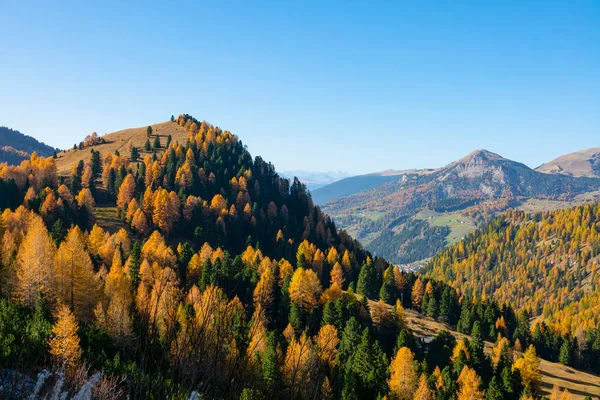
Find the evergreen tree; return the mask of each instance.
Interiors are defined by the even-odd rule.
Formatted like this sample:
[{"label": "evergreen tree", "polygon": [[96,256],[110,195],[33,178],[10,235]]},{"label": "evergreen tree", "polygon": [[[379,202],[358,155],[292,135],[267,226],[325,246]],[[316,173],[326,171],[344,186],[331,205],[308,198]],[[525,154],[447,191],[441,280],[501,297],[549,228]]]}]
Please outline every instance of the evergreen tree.
[{"label": "evergreen tree", "polygon": [[494,376],[490,382],[490,383],[486,392],[486,400],[503,400],[504,398],[504,393],[502,389],[502,387],[499,381],[497,376]]},{"label": "evergreen tree", "polygon": [[57,246],[59,246],[66,236],[67,232],[62,219],[58,219],[54,224],[52,228],[51,234],[52,238],[56,245]]},{"label": "evergreen tree", "polygon": [[438,314],[437,303],[434,296],[431,296],[428,302],[427,309],[427,316],[432,318],[436,318]]},{"label": "evergreen tree", "polygon": [[289,313],[289,322],[292,326],[296,332],[301,332],[303,327],[302,318],[302,313],[299,306],[297,302],[293,302]]},{"label": "evergreen tree", "polygon": [[385,381],[387,373],[387,361],[385,356],[381,350],[377,341],[372,341],[368,328],[365,328],[361,336],[360,343],[346,365],[346,374],[353,374],[354,387],[356,395],[360,398],[374,398],[379,395],[384,395],[386,386]]},{"label": "evergreen tree", "polygon": [[343,363],[353,354],[361,340],[361,336],[360,325],[355,317],[351,317],[347,321],[343,330],[339,347],[339,351],[338,355],[342,362]]},{"label": "evergreen tree", "polygon": [[564,341],[560,348],[559,357],[559,362],[567,366],[572,364],[573,355],[573,351],[571,343],[568,339],[568,338],[564,340]]},{"label": "evergreen tree", "polygon": [[398,335],[394,351],[397,352],[400,348],[405,347],[409,348],[411,351],[415,352],[417,348],[416,341],[413,335],[410,331],[406,329],[402,329]]},{"label": "evergreen tree", "polygon": [[134,147],[131,148],[130,160],[133,162],[137,161],[139,157],[139,152],[138,148],[134,146]]},{"label": "evergreen tree", "polygon": [[328,325],[332,325],[338,327],[339,322],[338,317],[336,310],[335,303],[331,301],[330,301],[325,304],[325,305],[323,309],[323,316],[321,326]]},{"label": "evergreen tree", "polygon": [[396,289],[393,272],[393,266],[390,266],[385,272],[383,282],[380,289],[379,294],[379,299],[380,299],[389,304],[393,304],[396,300],[396,296],[395,289]]},{"label": "evergreen tree", "polygon": [[360,272],[358,280],[357,289],[357,293],[365,296],[370,299],[376,299],[377,291],[377,276],[375,268],[371,263],[363,265]]},{"label": "evergreen tree", "polygon": [[484,374],[483,373],[484,363],[486,363],[486,357],[484,351],[484,342],[481,336],[481,325],[479,321],[475,321],[471,330],[471,340],[469,346],[470,358],[471,364],[480,376]]},{"label": "evergreen tree", "polygon": [[133,245],[130,251],[130,255],[129,272],[130,277],[133,288],[135,288],[139,285],[140,279],[139,273],[142,260],[141,259],[141,251],[142,247],[140,243],[136,241]]},{"label": "evergreen tree", "polygon": [[275,332],[268,332],[266,342],[266,347],[263,353],[262,360],[262,376],[265,386],[266,393],[270,396],[278,397],[281,389],[281,374],[279,369],[277,351],[277,343],[275,335]]}]

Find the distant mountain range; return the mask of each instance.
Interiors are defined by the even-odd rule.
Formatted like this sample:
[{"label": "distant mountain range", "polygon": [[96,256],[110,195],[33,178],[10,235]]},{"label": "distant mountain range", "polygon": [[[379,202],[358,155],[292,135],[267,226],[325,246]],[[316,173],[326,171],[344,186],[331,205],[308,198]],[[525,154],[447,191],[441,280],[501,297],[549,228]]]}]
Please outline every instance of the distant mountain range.
[{"label": "distant mountain range", "polygon": [[[600,187],[600,179],[590,172],[594,170],[592,162],[586,169],[581,166],[584,162],[566,164],[558,159],[546,165],[564,165],[560,171],[548,171],[544,166],[534,170],[521,163],[509,160],[486,150],[478,150],[459,160],[439,169],[394,171],[351,177],[313,191],[315,203],[320,204],[324,211],[333,216],[337,224],[363,243],[371,251],[399,264],[407,264],[434,256],[448,244],[456,242],[498,213],[507,209],[520,207],[533,211],[560,208],[582,203],[595,198]],[[589,155],[574,154],[565,157],[570,160],[589,159]]]},{"label": "distant mountain range", "polygon": [[21,132],[0,125],[0,163],[8,162],[8,164],[15,165],[28,158],[34,152],[41,156],[47,157],[52,155],[57,150],[45,144],[30,136],[21,133]]},{"label": "distant mountain range", "polygon": [[312,171],[295,170],[291,171],[284,171],[281,175],[289,179],[296,177],[306,185],[308,189],[312,191],[351,176],[349,173],[341,171],[330,171],[324,172]]}]

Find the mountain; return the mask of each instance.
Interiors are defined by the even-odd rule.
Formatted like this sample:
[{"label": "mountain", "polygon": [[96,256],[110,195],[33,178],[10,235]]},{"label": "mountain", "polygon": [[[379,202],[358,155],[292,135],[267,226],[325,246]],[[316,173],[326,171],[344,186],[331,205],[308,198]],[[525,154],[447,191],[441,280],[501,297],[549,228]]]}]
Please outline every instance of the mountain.
[{"label": "mountain", "polygon": [[11,165],[15,165],[28,158],[34,152],[41,156],[46,157],[50,156],[57,150],[39,141],[32,137],[15,130],[0,125],[0,163],[6,162]]},{"label": "mountain", "polygon": [[296,177],[307,186],[308,189],[312,191],[340,180],[352,175],[342,171],[334,171],[320,172],[297,170],[293,171],[283,171],[280,175],[289,179]]},{"label": "mountain", "polygon": [[398,179],[398,175],[402,175],[403,171],[385,171],[380,173],[375,173],[350,177],[338,181],[321,187],[311,191],[312,198],[315,204],[321,204],[331,200],[347,196],[366,190],[373,188],[382,184],[388,182]]},{"label": "mountain", "polygon": [[585,150],[580,151],[564,155],[557,158],[536,168],[536,171],[551,174],[558,174],[576,177],[600,177],[600,148],[590,148]]},{"label": "mountain", "polygon": [[[376,254],[399,264],[407,264],[433,256],[448,244],[459,240],[478,226],[488,221],[498,212],[513,207],[527,206],[540,208],[567,206],[589,200],[584,196],[600,188],[600,179],[546,174],[532,170],[524,164],[512,161],[485,150],[478,150],[457,161],[437,170],[409,171],[375,187],[321,204],[322,209],[333,216],[337,224],[363,243]],[[533,198],[538,200],[532,205]]]},{"label": "mountain", "polygon": [[[315,205],[301,181],[282,178],[271,163],[250,154],[238,136],[185,114],[173,121],[102,136],[92,135],[59,159],[32,157],[19,165],[0,168],[0,224],[2,231],[0,290],[0,350],[0,398],[68,398],[70,393],[90,393],[103,398],[197,398],[216,399],[411,398],[415,389],[429,399],[435,389],[447,399],[473,390],[477,398],[514,398],[525,390],[536,396],[550,391],[544,386],[556,381],[577,389],[562,365],[550,366],[535,355],[536,351],[549,361],[564,363],[582,386],[598,378],[590,374],[580,375],[576,368],[598,371],[599,332],[589,324],[576,339],[572,332],[538,324],[532,339],[529,315],[524,310],[451,287],[449,274],[438,280],[394,267],[382,257],[374,257]],[[498,234],[505,240],[546,238],[556,241],[554,250],[587,260],[596,256],[597,233],[593,215],[599,209],[586,209],[559,232],[543,229],[531,238],[514,215],[505,217],[516,225]],[[509,179],[510,168],[520,168],[490,153],[481,152],[437,172],[416,172],[385,185],[426,185],[439,180],[466,192],[473,184],[458,179],[462,174],[472,179]],[[518,247],[500,255],[516,263],[525,257]],[[575,267],[566,277],[575,286],[583,276]],[[69,176],[58,176],[56,165],[70,160],[76,168],[61,167]],[[497,340],[494,360],[485,356]],[[457,246],[457,261],[469,250]],[[551,373],[553,378],[537,376],[537,369]],[[25,374],[40,370],[37,382]],[[555,270],[547,280],[562,281]],[[517,182],[522,191],[529,190],[526,182]],[[543,287],[543,282],[531,281],[531,287]],[[583,387],[577,394],[597,392]],[[481,267],[491,269],[498,258]],[[153,143],[138,149],[137,144],[146,141]],[[399,382],[406,382],[410,397]],[[74,370],[75,377],[60,371]],[[572,266],[565,257],[561,265]],[[463,267],[468,270],[478,258]],[[173,137],[181,130],[186,136]],[[586,246],[578,253],[578,243]]]}]

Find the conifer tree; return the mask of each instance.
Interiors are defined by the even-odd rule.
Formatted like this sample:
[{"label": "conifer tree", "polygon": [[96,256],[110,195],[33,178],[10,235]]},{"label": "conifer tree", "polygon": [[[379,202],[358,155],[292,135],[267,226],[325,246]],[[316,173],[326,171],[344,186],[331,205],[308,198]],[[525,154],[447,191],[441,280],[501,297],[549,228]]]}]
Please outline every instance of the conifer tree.
[{"label": "conifer tree", "polygon": [[17,260],[15,295],[22,303],[31,307],[36,303],[42,294],[46,295],[50,294],[53,284],[53,278],[51,262],[48,261],[53,259],[56,249],[41,218],[37,217],[33,217],[30,222],[25,236],[18,253]]},{"label": "conifer tree", "polygon": [[56,323],[52,328],[52,336],[49,342],[50,353],[58,367],[62,370],[76,367],[80,360],[82,353],[80,345],[80,340],[77,334],[78,326],[77,322],[74,316],[66,305],[61,305],[58,310]]},{"label": "conifer tree", "polygon": [[394,398],[401,400],[411,400],[417,388],[417,374],[414,365],[414,355],[410,349],[406,347],[402,347],[397,352],[390,365],[390,377],[388,381],[388,385],[390,392]]},{"label": "conifer tree", "polygon": [[95,276],[92,262],[85,248],[84,239],[81,231],[77,226],[70,229],[65,241],[59,247],[54,260],[54,276],[57,300],[70,307],[78,318],[85,319],[91,318],[98,296],[98,283]]}]

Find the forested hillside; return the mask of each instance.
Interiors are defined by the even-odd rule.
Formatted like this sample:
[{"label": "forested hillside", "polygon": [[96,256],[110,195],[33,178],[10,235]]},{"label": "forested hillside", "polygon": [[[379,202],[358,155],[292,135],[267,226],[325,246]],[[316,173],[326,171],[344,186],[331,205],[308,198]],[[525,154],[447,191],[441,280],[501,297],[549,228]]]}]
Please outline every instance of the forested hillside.
[{"label": "forested hillside", "polygon": [[41,156],[47,157],[52,155],[57,150],[41,142],[30,136],[25,135],[18,131],[6,127],[0,126],[0,164],[5,162],[12,165],[16,165],[28,158],[34,152]]},{"label": "forested hillside", "polygon": [[488,297],[512,304],[515,308],[528,310],[532,316],[542,316],[544,320],[563,333],[581,333],[588,329],[596,327],[600,321],[597,270],[600,252],[600,205],[597,203],[570,209],[532,214],[515,211],[500,216],[489,225],[434,258],[427,270],[427,276],[447,281],[461,292],[478,297]]},{"label": "forested hillside", "polygon": [[[34,156],[17,166],[0,165],[1,244],[0,263],[0,395],[7,398],[55,396],[65,399],[89,389],[97,398],[324,399],[495,399],[538,398],[542,393],[539,355],[578,368],[598,368],[600,334],[589,324],[585,342],[551,326],[537,324],[532,338],[529,313],[516,311],[511,305],[473,292],[459,292],[444,282],[401,272],[382,258],[373,257],[316,206],[302,183],[281,178],[271,164],[258,157],[252,158],[238,136],[185,114],[166,122],[187,133],[184,143],[146,129],[147,145],[101,154],[102,143],[82,145],[71,154],[86,154],[85,161],[75,161],[68,176],[58,175],[55,159]],[[406,321],[405,308],[416,310],[425,318],[436,319],[471,337],[459,341],[446,330],[426,338],[415,336]],[[114,209],[113,223],[123,227],[113,233],[98,220],[99,212]],[[484,339],[495,344],[491,357],[484,351]]]}]

